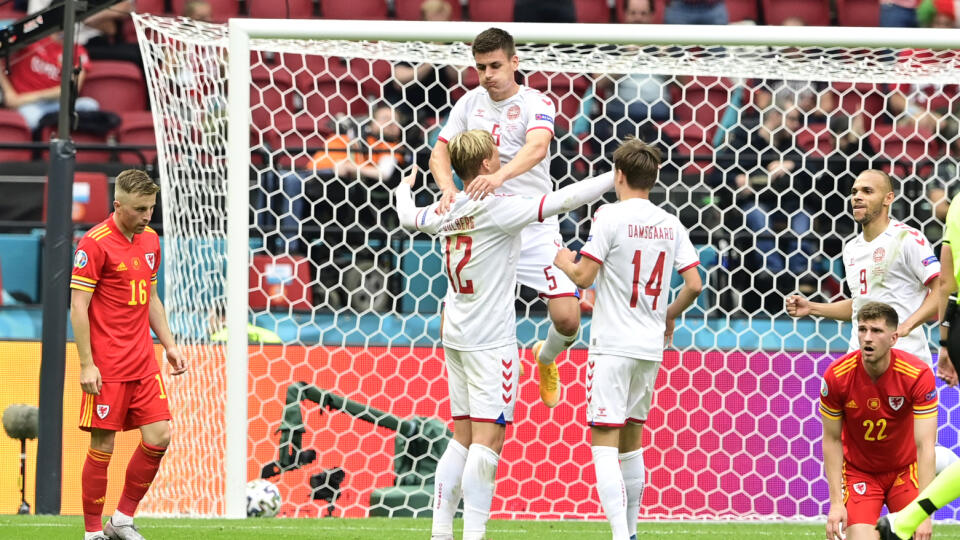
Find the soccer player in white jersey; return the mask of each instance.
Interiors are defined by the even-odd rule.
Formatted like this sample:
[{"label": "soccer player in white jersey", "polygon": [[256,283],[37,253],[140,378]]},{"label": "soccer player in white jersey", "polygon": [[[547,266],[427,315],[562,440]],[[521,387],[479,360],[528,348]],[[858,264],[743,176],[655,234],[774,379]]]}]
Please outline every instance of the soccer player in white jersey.
[{"label": "soccer player in white jersey", "polygon": [[[494,482],[507,424],[512,422],[518,378],[518,356],[514,300],[518,257],[521,251],[521,231],[531,223],[542,221],[595,200],[614,186],[612,172],[549,193],[534,196],[500,194],[476,200],[464,193],[456,194],[448,211],[441,211],[442,201],[423,208],[414,207],[411,191],[414,176],[410,176],[396,189],[397,209],[401,225],[409,230],[426,232],[442,238],[444,267],[450,283],[444,301],[441,333],[447,369],[454,434],[439,462],[436,473],[432,538],[452,540],[453,520],[462,491],[464,502],[464,540],[479,540],[484,534],[494,492]],[[497,172],[501,164],[493,136],[486,130],[469,130],[451,138],[448,145],[453,168],[468,187],[479,177]]]},{"label": "soccer player in white jersey", "polygon": [[[549,175],[549,149],[554,133],[555,106],[552,100],[537,90],[515,83],[518,61],[512,36],[499,28],[491,28],[477,35],[471,46],[481,85],[467,92],[454,106],[431,154],[430,171],[443,192],[441,209],[445,211],[457,191],[451,173],[448,143],[455,134],[474,129],[481,129],[492,134],[503,165],[495,171],[477,176],[465,190],[472,198],[481,198],[492,193],[540,197],[553,191],[553,181]],[[532,288],[547,300],[548,312],[552,322],[546,340],[537,343],[533,349],[540,376],[540,396],[545,405],[553,408],[560,400],[559,375],[554,361],[557,355],[571,346],[577,337],[580,315],[577,289],[567,277],[553,266],[553,258],[562,243],[557,217],[552,217],[531,224],[522,231],[517,278],[520,283]]]},{"label": "soccer player in white jersey", "polygon": [[[844,245],[842,257],[846,274],[846,280],[853,298],[830,303],[811,302],[797,294],[786,298],[786,309],[791,316],[800,317],[809,315],[845,321],[855,320],[859,308],[867,302],[876,301],[890,305],[896,310],[901,323],[897,330],[899,348],[931,364],[932,358],[927,336],[922,325],[937,316],[940,264],[929,243],[921,232],[890,217],[889,212],[895,196],[891,178],[881,170],[866,170],[857,177],[852,188],[851,199],[853,219],[863,227],[861,233]],[[857,330],[854,326],[848,351],[858,349]]]},{"label": "soccer player in white jersey", "polygon": [[[661,363],[664,345],[672,338],[675,319],[695,301],[702,288],[697,255],[686,230],[677,218],[649,202],[649,194],[656,181],[660,162],[660,152],[637,139],[628,139],[614,154],[615,188],[619,201],[599,208],[595,213],[588,240],[580,252],[580,260],[575,262],[575,254],[566,248],[557,253],[555,264],[579,287],[587,288],[597,279],[596,296],[590,335],[587,378],[587,419],[590,429],[594,464],[602,507],[612,527],[614,540],[636,539],[636,524],[645,476],[642,452],[642,428],[650,409],[654,385]],[[668,306],[670,275],[674,268],[684,280],[682,289]]]}]

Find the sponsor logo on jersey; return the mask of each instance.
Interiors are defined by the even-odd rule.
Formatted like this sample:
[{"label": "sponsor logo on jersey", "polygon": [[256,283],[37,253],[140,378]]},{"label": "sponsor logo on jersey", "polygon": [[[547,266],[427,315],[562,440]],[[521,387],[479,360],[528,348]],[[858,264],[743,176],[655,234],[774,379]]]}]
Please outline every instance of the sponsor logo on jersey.
[{"label": "sponsor logo on jersey", "polygon": [[145,256],[145,260],[147,264],[151,270],[154,269],[155,262],[156,262],[154,253],[146,253]]},{"label": "sponsor logo on jersey", "polygon": [[880,402],[879,398],[870,398],[867,403],[868,408],[872,410],[878,410],[880,407]]},{"label": "sponsor logo on jersey", "polygon": [[877,247],[873,254],[873,260],[876,264],[877,263],[881,262],[884,258],[885,254],[885,251],[883,247]]},{"label": "sponsor logo on jersey", "polygon": [[545,121],[550,123],[554,123],[554,118],[548,115],[539,113],[535,115],[535,120],[540,121]]},{"label": "sponsor logo on jersey", "polygon": [[856,400],[851,399],[846,405],[846,408],[850,408],[852,409],[859,408],[855,401]]},{"label": "sponsor logo on jersey", "polygon": [[127,271],[128,269],[124,262],[121,262],[118,266],[117,264],[116,271],[118,272]]},{"label": "sponsor logo on jersey", "polygon": [[110,407],[109,405],[98,404],[96,408],[96,413],[100,419],[105,419],[109,413]]},{"label": "sponsor logo on jersey", "polygon": [[825,397],[829,396],[828,395],[828,386],[826,380],[822,381],[821,391],[821,395]]},{"label": "sponsor logo on jersey", "polygon": [[597,410],[597,415],[598,417],[602,417],[606,416],[606,411],[605,407],[599,407]]},{"label": "sponsor logo on jersey", "polygon": [[474,116],[477,117],[483,117],[485,113],[485,111],[483,108],[480,108],[476,109]]},{"label": "sponsor logo on jersey", "polygon": [[75,255],[74,262],[74,266],[81,269],[85,267],[88,261],[88,257],[84,250],[78,250]]},{"label": "sponsor logo on jersey", "polygon": [[933,399],[936,395],[936,389],[929,391],[925,396],[925,401],[928,401]]},{"label": "sponsor logo on jersey", "polygon": [[860,495],[864,495],[866,491],[866,483],[864,482],[859,482],[852,485],[853,489],[856,493]]},{"label": "sponsor logo on jersey", "polygon": [[923,266],[928,266],[931,264],[938,262],[938,260],[936,256],[932,256],[925,258],[922,262]]},{"label": "sponsor logo on jersey", "polygon": [[520,117],[521,113],[521,108],[517,105],[511,105],[506,112],[506,116],[508,120],[516,120]]},{"label": "sponsor logo on jersey", "polygon": [[897,411],[901,408],[905,401],[905,398],[902,396],[888,396],[888,402],[891,408]]}]

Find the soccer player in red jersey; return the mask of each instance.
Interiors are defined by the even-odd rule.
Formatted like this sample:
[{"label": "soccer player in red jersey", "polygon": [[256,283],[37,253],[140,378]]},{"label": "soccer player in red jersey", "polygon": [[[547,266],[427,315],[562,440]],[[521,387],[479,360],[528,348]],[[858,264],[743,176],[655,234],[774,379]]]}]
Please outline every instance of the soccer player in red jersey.
[{"label": "soccer player in red jersey", "polygon": [[[826,527],[827,540],[841,539],[844,531],[848,540],[878,539],[874,526],[885,503],[890,511],[900,510],[914,499],[934,478],[938,399],[933,372],[927,364],[911,354],[892,348],[897,340],[898,316],[891,306],[878,302],[867,302],[858,313],[858,333],[860,348],[831,363],[824,376],[819,407],[823,417],[823,447],[825,474],[829,483],[830,507]],[[916,540],[930,540],[932,524],[928,519],[916,532]]]},{"label": "soccer player in red jersey", "polygon": [[[80,383],[84,393],[80,416],[80,429],[91,432],[90,446],[82,472],[82,502],[86,532],[85,539],[143,539],[133,524],[133,515],[156,475],[170,438],[170,415],[166,392],[154,351],[151,328],[160,340],[174,376],[186,372],[186,362],[169,329],[165,311],[157,292],[157,273],[161,260],[159,237],[149,226],[159,188],[143,171],[125,170],[117,178],[113,213],[104,221],[87,232],[81,240],[75,255],[71,281],[71,319],[80,362]],[[107,473],[116,431],[140,428],[142,440],[127,466],[124,488],[115,513],[105,526],[101,521],[107,482]]]}]

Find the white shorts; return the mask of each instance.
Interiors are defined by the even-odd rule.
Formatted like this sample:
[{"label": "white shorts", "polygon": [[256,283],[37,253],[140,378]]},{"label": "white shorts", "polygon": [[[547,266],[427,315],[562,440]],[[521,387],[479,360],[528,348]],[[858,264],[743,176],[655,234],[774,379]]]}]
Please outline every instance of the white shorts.
[{"label": "white shorts", "polygon": [[661,365],[661,361],[654,361],[595,353],[589,352],[586,377],[587,403],[587,422],[589,426],[622,427],[628,422],[641,424],[646,421],[651,405],[655,383]]},{"label": "white shorts", "polygon": [[497,348],[477,351],[461,351],[444,347],[449,389],[451,411],[454,421],[467,419],[479,422],[491,422],[503,425],[512,423],[519,376],[519,358],[516,344]]},{"label": "white shorts", "polygon": [[543,297],[548,299],[567,296],[578,297],[578,289],[565,273],[554,266],[553,262],[559,249],[562,245],[562,239],[556,221],[552,223],[533,223],[525,227],[521,233],[521,251],[518,258],[517,275],[517,281],[521,284],[535,290]]}]

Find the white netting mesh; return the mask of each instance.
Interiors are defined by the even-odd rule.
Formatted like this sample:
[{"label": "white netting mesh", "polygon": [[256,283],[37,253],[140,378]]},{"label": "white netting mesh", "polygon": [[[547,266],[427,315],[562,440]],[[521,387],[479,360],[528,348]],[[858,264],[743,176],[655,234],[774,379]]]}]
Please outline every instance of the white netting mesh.
[{"label": "white netting mesh", "polygon": [[[634,133],[663,147],[667,160],[653,198],[687,223],[705,270],[707,289],[677,329],[679,352],[667,352],[645,438],[648,481],[641,512],[644,517],[803,518],[823,515],[827,501],[816,409],[820,373],[845,348],[850,326],[787,318],[781,299],[794,291],[828,300],[843,294],[842,242],[856,231],[845,202],[856,173],[872,166],[889,170],[902,182],[893,214],[938,242],[950,183],[956,177],[958,70],[955,51],[693,46],[617,46],[594,44],[518,46],[525,83],[550,95],[559,109],[550,170],[559,185],[608,169],[616,139]],[[282,488],[286,516],[427,514],[436,459],[445,447],[449,415],[436,312],[446,286],[437,245],[398,229],[389,194],[400,173],[416,162],[423,171],[439,126],[455,100],[478,83],[467,45],[414,42],[251,40],[251,116],[229,120],[250,123],[251,321],[280,335],[280,345],[250,345],[248,479],[265,473]],[[178,435],[144,509],[162,513],[222,514],[224,354],[209,341],[225,301],[226,27],[137,15],[155,119],[160,133],[168,307],[175,332],[191,343],[200,364],[189,379],[170,381]],[[600,517],[585,429],[584,350],[559,361],[567,400],[551,412],[539,404],[535,379],[522,380],[516,416],[502,456],[493,516],[538,517]],[[545,306],[531,291],[520,289],[518,337],[524,348],[546,333]],[[560,219],[565,240],[575,249],[587,237],[591,207]],[[942,424],[960,415],[955,393],[944,392]],[[436,185],[417,187],[418,202],[433,201]],[[939,443],[956,448],[956,434],[947,428]]]}]

